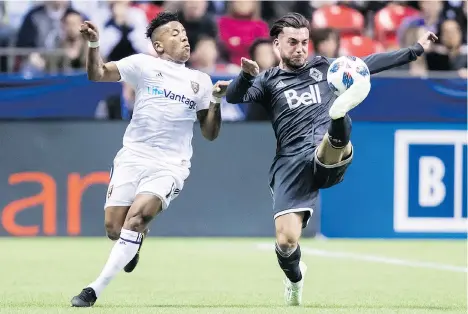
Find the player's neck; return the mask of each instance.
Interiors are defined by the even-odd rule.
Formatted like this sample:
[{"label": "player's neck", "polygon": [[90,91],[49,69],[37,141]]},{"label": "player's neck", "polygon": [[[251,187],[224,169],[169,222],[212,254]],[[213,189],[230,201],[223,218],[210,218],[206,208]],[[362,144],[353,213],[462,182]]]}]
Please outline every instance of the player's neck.
[{"label": "player's neck", "polygon": [[183,65],[186,63],[178,61],[177,61],[170,57],[170,56],[166,54],[162,54],[158,56],[160,59],[174,63],[178,65]]}]

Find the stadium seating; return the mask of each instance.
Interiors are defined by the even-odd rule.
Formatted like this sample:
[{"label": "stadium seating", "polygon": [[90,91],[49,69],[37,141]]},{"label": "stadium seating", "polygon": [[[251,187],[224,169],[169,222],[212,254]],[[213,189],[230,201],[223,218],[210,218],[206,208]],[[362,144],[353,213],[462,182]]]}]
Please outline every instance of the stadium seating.
[{"label": "stadium seating", "polygon": [[401,5],[395,4],[391,4],[380,10],[376,14],[374,18],[374,39],[379,41],[386,47],[397,46],[397,32],[399,27],[405,18],[412,16],[418,15],[419,11],[413,8]]},{"label": "stadium seating", "polygon": [[339,31],[342,35],[353,34],[361,34],[364,29],[365,23],[363,15],[358,11],[352,8],[344,6],[338,5],[332,5],[330,6],[325,6],[318,9],[313,13],[312,20],[312,26],[316,28],[321,28],[328,27],[333,28]]},{"label": "stadium seating", "polygon": [[357,36],[353,36],[345,37],[341,38],[340,45],[341,54],[346,55],[351,55],[355,56],[360,57],[366,56],[371,54],[384,51],[383,45],[377,41],[376,41],[369,37],[363,36],[359,36],[355,35]]}]

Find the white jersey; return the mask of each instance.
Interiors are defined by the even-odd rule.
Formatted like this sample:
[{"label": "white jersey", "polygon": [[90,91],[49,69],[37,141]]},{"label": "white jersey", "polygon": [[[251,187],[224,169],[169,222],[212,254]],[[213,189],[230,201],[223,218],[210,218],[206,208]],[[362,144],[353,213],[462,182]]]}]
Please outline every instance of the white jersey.
[{"label": "white jersey", "polygon": [[210,77],[205,73],[185,67],[185,65],[163,60],[149,55],[141,54],[136,54],[115,62],[120,73],[122,81],[129,83],[135,90],[135,104],[132,118],[126,130],[123,140],[124,147],[137,155],[147,158],[177,166],[190,168],[190,162],[192,155],[192,149],[193,125],[197,118],[196,111],[208,108],[211,100],[213,86]]}]

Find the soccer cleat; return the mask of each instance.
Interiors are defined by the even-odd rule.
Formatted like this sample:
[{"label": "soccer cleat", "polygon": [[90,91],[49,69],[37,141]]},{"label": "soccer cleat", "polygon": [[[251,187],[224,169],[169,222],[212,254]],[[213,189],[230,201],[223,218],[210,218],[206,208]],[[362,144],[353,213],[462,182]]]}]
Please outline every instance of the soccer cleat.
[{"label": "soccer cleat", "polygon": [[97,299],[96,294],[93,288],[89,287],[87,287],[82,290],[80,294],[72,298],[71,303],[72,307],[92,307],[96,301]]},{"label": "soccer cleat", "polygon": [[370,92],[371,86],[370,82],[366,80],[359,80],[352,85],[342,94],[336,98],[329,110],[329,114],[332,119],[336,119],[344,117],[346,114],[348,112],[364,101]]},{"label": "soccer cleat", "polygon": [[149,229],[145,229],[147,230],[143,233],[141,242],[139,246],[138,250],[136,254],[130,262],[124,267],[124,271],[128,273],[132,272],[136,267],[139,261],[139,255],[143,242],[144,238],[145,238],[149,231]]},{"label": "soccer cleat", "polygon": [[297,306],[301,305],[302,301],[303,288],[305,275],[307,271],[307,265],[302,261],[300,261],[299,266],[301,271],[302,277],[300,281],[296,283],[292,283],[287,277],[284,281],[285,287],[284,296],[286,304],[290,306]]}]

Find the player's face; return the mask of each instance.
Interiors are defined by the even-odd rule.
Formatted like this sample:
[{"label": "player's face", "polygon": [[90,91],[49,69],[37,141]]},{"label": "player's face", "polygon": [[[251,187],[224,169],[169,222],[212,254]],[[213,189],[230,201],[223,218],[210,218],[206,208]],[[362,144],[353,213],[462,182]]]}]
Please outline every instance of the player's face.
[{"label": "player's face", "polygon": [[302,67],[305,63],[307,59],[308,55],[309,35],[309,30],[305,28],[296,29],[291,27],[285,27],[278,37],[275,41],[276,49],[277,47],[281,59],[284,64],[290,68],[295,69]]},{"label": "player's face", "polygon": [[174,61],[183,63],[187,61],[190,57],[190,47],[185,29],[180,22],[173,21],[161,27],[161,29],[157,31],[157,40],[153,42],[153,45],[158,54],[166,54]]}]

